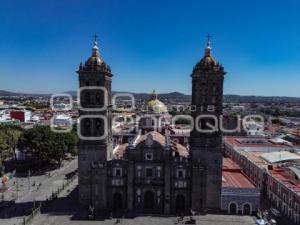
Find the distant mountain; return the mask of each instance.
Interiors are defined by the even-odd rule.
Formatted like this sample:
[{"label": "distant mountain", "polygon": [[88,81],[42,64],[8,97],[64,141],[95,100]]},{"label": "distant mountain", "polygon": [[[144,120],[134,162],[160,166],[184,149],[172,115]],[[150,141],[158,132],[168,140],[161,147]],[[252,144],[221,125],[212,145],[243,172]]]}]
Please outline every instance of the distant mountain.
[{"label": "distant mountain", "polygon": [[224,102],[243,103],[300,103],[300,98],[298,97],[293,97],[275,96],[250,96],[232,95],[224,95]]},{"label": "distant mountain", "polygon": [[0,90],[0,97],[7,97],[20,96],[29,97],[33,96],[32,97],[44,96],[48,96],[51,94],[44,94],[24,93],[15,92]]},{"label": "distant mountain", "polygon": [[[224,95],[224,102],[239,103],[300,103],[300,98],[298,97],[293,97],[271,96],[248,96],[234,95],[226,94],[228,95]],[[171,99],[175,101],[183,102],[187,102],[191,101],[191,95],[187,95],[179,92],[172,92],[168,93],[164,93],[158,94],[158,97],[162,100],[169,100]],[[24,96],[25,97],[49,97],[52,95],[50,94],[38,94],[18,93],[2,90],[0,90],[0,97]],[[121,93],[128,93],[133,94],[136,99],[143,99],[148,100],[151,96],[151,94],[147,93],[119,92],[121,91],[112,91],[112,94]],[[63,93],[67,93],[73,96],[77,96],[77,91],[67,91]]]}]

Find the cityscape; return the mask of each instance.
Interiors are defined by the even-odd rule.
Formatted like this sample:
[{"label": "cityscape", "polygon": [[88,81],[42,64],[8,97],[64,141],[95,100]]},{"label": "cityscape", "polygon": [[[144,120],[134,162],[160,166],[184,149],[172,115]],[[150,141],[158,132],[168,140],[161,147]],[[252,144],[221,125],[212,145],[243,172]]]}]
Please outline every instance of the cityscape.
[{"label": "cityscape", "polygon": [[[300,224],[300,104],[298,67],[299,37],[299,28],[293,25],[300,21],[296,1],[274,2],[272,6],[259,2],[245,3],[254,13],[249,15],[238,1],[219,3],[218,7],[203,1],[193,1],[189,3],[133,1],[127,3],[120,1],[64,1],[47,3],[29,0],[28,11],[24,10],[24,2],[2,3],[0,27],[3,31],[0,57],[3,67],[0,78],[0,224],[6,225],[117,224],[132,224],[265,225],[281,225]],[[291,37],[285,38],[272,33],[266,42],[267,33],[277,30],[288,32]],[[267,27],[259,23],[259,18],[269,18]],[[248,35],[254,40],[250,43],[242,43]],[[235,32],[229,39],[226,30]],[[221,10],[223,6],[230,14],[226,14]],[[250,32],[257,32],[257,36],[252,36]],[[197,31],[189,33],[195,26]],[[18,34],[20,38],[9,38]],[[252,55],[260,60],[250,59]],[[14,64],[8,61],[16,58]]]}]

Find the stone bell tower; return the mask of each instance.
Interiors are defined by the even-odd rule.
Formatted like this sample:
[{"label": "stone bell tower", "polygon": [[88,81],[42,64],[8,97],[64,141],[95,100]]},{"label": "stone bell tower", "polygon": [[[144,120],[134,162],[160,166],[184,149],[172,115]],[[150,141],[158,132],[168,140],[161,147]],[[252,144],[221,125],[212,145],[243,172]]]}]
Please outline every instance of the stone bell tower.
[{"label": "stone bell tower", "polygon": [[190,135],[190,149],[192,160],[192,209],[199,212],[214,211],[218,211],[220,207],[222,176],[222,134],[219,128],[220,117],[222,114],[223,90],[223,82],[225,73],[223,67],[212,58],[211,51],[210,36],[208,36],[207,45],[205,49],[204,56],[195,66],[191,75],[192,79],[192,105],[194,109],[192,112],[195,126]]},{"label": "stone bell tower", "polygon": [[[79,86],[80,88],[78,92],[79,102],[79,117],[78,134],[80,139],[79,148],[78,166],[79,170],[79,203],[83,206],[93,206],[97,209],[104,210],[106,207],[106,162],[112,158],[112,143],[111,120],[111,85],[112,75],[110,67],[101,59],[96,38],[98,37],[95,35],[94,45],[92,49],[92,54],[84,65],[81,63],[77,72],[79,76]],[[94,168],[98,168],[96,172]]]}]

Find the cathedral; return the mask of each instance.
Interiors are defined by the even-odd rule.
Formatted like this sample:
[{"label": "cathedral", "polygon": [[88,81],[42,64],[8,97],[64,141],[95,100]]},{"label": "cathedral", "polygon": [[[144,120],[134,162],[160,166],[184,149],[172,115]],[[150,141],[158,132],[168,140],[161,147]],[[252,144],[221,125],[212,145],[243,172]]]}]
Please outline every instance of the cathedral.
[{"label": "cathedral", "polygon": [[[172,141],[168,131],[162,132],[151,130],[144,132],[137,132],[130,141],[113,144],[112,119],[111,84],[113,76],[111,69],[101,58],[96,40],[92,50],[92,54],[84,64],[80,64],[78,71],[80,91],[79,110],[80,117],[79,122],[79,135],[80,139],[79,150],[79,204],[84,207],[92,207],[96,212],[119,212],[137,214],[167,214],[188,213],[192,211],[197,213],[214,212],[220,211],[222,178],[222,159],[223,155],[222,142],[222,134],[218,129],[211,132],[201,132],[200,128],[204,129],[210,125],[218,127],[218,121],[214,119],[222,115],[223,83],[225,73],[223,67],[212,57],[210,40],[208,39],[203,58],[194,66],[191,76],[192,82],[192,103],[193,109],[190,116],[194,119],[194,125],[189,134],[189,141],[185,144]],[[157,96],[154,96],[150,104],[157,104]],[[160,109],[165,112],[165,108],[159,103]]]}]

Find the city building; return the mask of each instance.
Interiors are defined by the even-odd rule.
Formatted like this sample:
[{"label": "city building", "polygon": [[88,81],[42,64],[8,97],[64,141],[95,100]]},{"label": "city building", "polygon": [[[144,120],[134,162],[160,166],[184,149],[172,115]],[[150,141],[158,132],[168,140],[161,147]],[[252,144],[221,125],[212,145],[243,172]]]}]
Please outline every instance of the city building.
[{"label": "city building", "polygon": [[11,119],[20,120],[18,121],[23,122],[25,123],[30,121],[31,117],[31,112],[27,110],[12,110],[11,109],[10,114]]},{"label": "city building", "polygon": [[300,222],[299,218],[300,188],[300,158],[298,152],[298,146],[288,145],[285,143],[278,144],[270,139],[264,138],[242,137],[225,137],[225,154],[231,158],[235,162],[239,165],[242,171],[261,192],[262,195],[269,199],[275,208],[282,212],[282,214],[296,224]]},{"label": "city building", "polygon": [[242,171],[240,167],[230,158],[224,157],[223,159],[222,182],[221,207],[222,211],[232,214],[251,215],[259,210],[260,206],[260,191],[250,180]]}]

